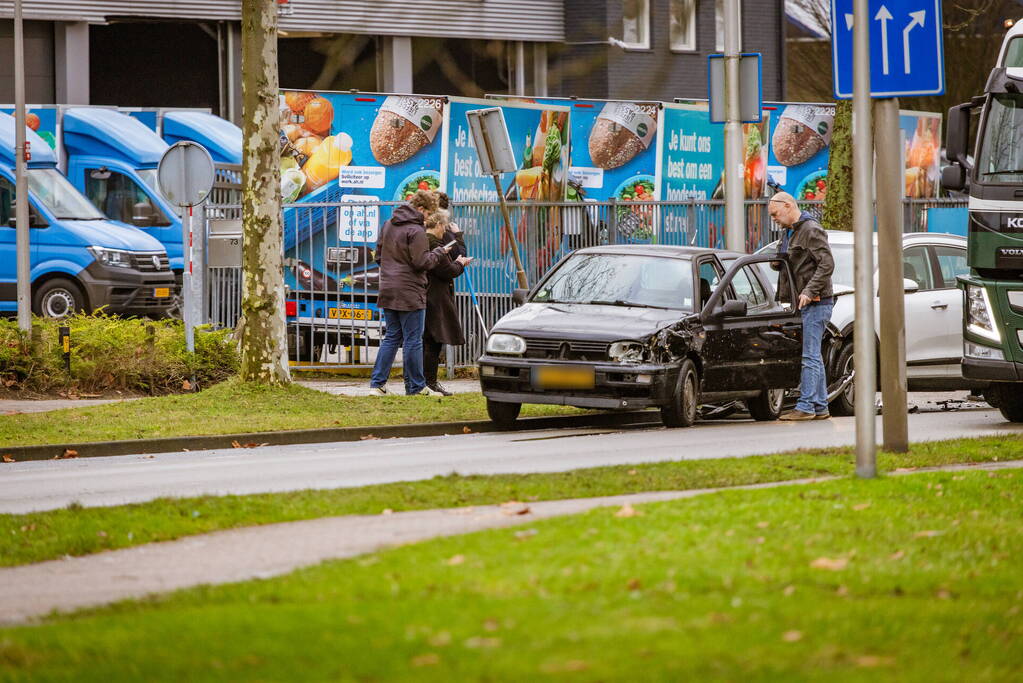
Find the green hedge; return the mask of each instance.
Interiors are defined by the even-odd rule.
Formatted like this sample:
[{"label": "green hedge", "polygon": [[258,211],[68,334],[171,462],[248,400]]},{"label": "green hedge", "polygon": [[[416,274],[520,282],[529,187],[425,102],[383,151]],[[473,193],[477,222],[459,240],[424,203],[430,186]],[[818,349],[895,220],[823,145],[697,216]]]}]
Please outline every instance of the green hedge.
[{"label": "green hedge", "polygon": [[[127,390],[135,392],[164,393],[183,390],[184,382],[194,376],[201,386],[208,386],[236,374],[239,362],[237,347],[228,330],[214,331],[201,329],[196,332],[196,352],[193,356],[185,350],[183,323],[176,320],[127,319],[101,314],[75,316],[61,321],[38,318],[33,320],[33,345],[28,335],[22,334],[14,320],[0,319],[0,384],[9,391],[49,392],[59,389],[71,389],[78,393],[96,393],[108,390]],[[67,373],[59,338],[59,326],[70,327],[71,373]]]}]

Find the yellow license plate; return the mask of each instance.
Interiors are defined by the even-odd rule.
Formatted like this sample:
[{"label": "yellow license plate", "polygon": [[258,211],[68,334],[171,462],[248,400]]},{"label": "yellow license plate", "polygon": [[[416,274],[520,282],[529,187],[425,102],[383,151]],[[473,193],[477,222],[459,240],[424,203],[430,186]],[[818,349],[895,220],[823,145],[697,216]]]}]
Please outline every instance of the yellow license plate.
[{"label": "yellow license plate", "polygon": [[154,298],[165,298],[170,297],[170,287],[159,287],[154,289]]},{"label": "yellow license plate", "polygon": [[372,320],[372,310],[358,308],[354,309],[350,308],[328,308],[328,319],[335,319]]},{"label": "yellow license plate", "polygon": [[534,368],[532,374],[533,384],[536,388],[545,389],[592,389],[595,384],[595,370],[591,367],[568,367],[547,366]]}]

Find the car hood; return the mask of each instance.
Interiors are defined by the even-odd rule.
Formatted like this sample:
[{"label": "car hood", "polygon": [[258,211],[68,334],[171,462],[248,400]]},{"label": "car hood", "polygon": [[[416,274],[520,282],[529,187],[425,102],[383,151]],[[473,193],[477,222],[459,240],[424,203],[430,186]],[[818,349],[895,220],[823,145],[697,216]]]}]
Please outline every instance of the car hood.
[{"label": "car hood", "polygon": [[609,342],[628,339],[641,339],[692,314],[686,311],[610,305],[539,303],[528,303],[508,313],[498,321],[491,332],[512,333],[526,337],[567,338]]},{"label": "car hood", "polygon": [[136,228],[125,225],[115,221],[99,219],[100,220],[61,220],[60,223],[79,238],[83,246],[96,246],[133,251],[165,251],[163,245],[155,238]]}]

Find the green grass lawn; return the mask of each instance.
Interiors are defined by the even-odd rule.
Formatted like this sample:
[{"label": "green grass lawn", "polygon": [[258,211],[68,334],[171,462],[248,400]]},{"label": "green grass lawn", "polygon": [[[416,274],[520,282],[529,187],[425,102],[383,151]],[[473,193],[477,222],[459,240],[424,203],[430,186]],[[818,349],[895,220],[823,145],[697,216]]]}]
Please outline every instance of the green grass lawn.
[{"label": "green grass lawn", "polygon": [[926,473],[871,481],[847,479],[808,486],[733,492],[638,507],[639,517],[617,518],[613,509],[419,544],[346,561],[330,562],[275,579],[196,589],[54,619],[42,625],[0,631],[0,678],[13,681],[110,680],[581,681],[1008,681],[1023,678],[1023,577],[1018,560],[1023,554],[1023,473]]},{"label": "green grass lawn", "polygon": [[[387,508],[395,511],[493,504],[514,500],[528,501],[600,496],[646,491],[698,489],[851,474],[854,459],[850,448],[749,457],[601,467],[558,473],[482,476],[451,475],[427,480],[351,488],[237,496],[212,496],[158,500],[146,503],[97,508],[72,508],[18,515],[0,515],[0,566],[10,566],[172,539],[221,529],[348,514],[378,514]],[[1023,459],[1023,437],[1009,436],[914,444],[908,454],[879,454],[878,464],[881,471],[948,464]]]},{"label": "green grass lawn", "polygon": [[[154,397],[84,408],[75,408],[41,413],[0,416],[0,453],[4,447],[44,444],[59,444],[179,436],[190,436],[318,428],[371,426],[487,419],[485,401],[480,393],[462,394],[440,398],[395,396],[385,397],[338,397],[297,385],[277,389],[230,380],[199,393]],[[523,416],[533,416],[580,413],[578,409],[560,406],[528,405],[523,407]]]}]

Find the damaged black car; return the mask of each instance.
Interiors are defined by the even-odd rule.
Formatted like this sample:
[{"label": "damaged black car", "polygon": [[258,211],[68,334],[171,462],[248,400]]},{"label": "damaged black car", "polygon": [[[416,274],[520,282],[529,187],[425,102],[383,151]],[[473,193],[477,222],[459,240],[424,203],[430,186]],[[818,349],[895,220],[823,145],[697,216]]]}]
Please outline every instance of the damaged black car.
[{"label": "damaged black car", "polygon": [[765,268],[771,267],[790,278],[787,263],[776,256],[747,256],[720,250],[687,247],[622,245],[587,248],[574,252],[553,269],[531,290],[516,290],[513,297],[519,306],[498,321],[488,336],[485,352],[479,360],[480,380],[491,420],[505,427],[513,426],[523,403],[556,404],[599,409],[659,408],[666,427],[688,427],[696,421],[701,403],[744,401],[754,420],[775,420],[781,411],[786,390],[799,385],[802,327],[799,313],[790,302],[778,302]]}]

